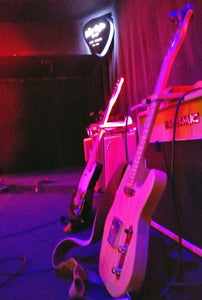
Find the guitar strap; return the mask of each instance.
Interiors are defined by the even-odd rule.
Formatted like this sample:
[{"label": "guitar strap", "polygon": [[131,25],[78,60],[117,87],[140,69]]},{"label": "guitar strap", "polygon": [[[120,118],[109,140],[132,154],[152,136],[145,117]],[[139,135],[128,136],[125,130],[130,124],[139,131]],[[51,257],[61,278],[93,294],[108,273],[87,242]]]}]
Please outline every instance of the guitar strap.
[{"label": "guitar strap", "polygon": [[116,191],[119,185],[125,171],[127,164],[125,163],[120,165],[112,177],[106,189],[100,202],[97,206],[97,208],[93,224],[90,239],[84,240],[71,236],[64,239],[57,244],[53,252],[52,257],[52,264],[58,276],[73,280],[69,292],[70,297],[72,297],[84,295],[86,283],[89,281],[95,284],[99,285],[103,285],[99,275],[89,270],[84,269],[80,263],[73,257],[68,258],[68,253],[74,248],[79,246],[83,247],[88,246],[94,244],[99,241],[102,237],[105,221],[107,215],[114,199]]}]

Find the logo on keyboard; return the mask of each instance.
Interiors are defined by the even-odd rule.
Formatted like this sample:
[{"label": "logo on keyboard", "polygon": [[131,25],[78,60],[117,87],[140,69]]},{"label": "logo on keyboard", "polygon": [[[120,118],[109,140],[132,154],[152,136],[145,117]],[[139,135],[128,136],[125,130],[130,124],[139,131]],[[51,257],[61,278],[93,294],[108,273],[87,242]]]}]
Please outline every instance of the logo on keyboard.
[{"label": "logo on keyboard", "polygon": [[[178,117],[176,121],[176,127],[188,125],[196,124],[200,123],[200,117],[199,113],[192,113],[194,114],[190,114],[185,116]],[[168,120],[166,121],[165,122],[165,128],[168,129],[173,128],[174,126],[174,120]]]}]

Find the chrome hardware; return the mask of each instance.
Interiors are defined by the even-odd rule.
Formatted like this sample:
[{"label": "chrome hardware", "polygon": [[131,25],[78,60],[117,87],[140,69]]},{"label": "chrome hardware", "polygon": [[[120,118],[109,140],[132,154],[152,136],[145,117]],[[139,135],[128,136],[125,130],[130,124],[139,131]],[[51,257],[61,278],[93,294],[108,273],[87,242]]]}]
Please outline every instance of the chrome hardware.
[{"label": "chrome hardware", "polygon": [[122,269],[118,267],[113,267],[112,269],[112,273],[119,277],[121,273]]},{"label": "chrome hardware", "polygon": [[118,251],[118,252],[122,254],[126,254],[128,250],[128,248],[123,246],[119,246]]},{"label": "chrome hardware", "polygon": [[125,187],[124,189],[124,193],[129,197],[130,197],[134,196],[135,192],[135,190],[133,188],[129,187]]}]

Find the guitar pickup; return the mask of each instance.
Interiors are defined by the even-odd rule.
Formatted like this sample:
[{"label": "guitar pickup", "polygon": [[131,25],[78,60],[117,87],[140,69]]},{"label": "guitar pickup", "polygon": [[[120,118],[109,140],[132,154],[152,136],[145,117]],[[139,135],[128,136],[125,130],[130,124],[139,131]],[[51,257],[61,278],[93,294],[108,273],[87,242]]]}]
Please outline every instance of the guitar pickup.
[{"label": "guitar pickup", "polygon": [[115,217],[114,216],[111,227],[109,232],[108,239],[107,239],[109,243],[114,249],[118,249],[118,247],[120,243],[121,238],[124,231],[124,224],[119,218]]}]

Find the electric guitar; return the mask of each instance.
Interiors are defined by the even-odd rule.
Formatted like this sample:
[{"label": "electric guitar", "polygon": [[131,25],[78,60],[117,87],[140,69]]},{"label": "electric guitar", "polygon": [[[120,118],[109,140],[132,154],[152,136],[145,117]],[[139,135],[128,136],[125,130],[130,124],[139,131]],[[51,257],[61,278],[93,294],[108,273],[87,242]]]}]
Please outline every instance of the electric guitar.
[{"label": "electric guitar", "polygon": [[188,25],[193,12],[192,6],[186,5],[180,14],[172,15],[172,18],[176,17],[178,24],[178,28],[173,40],[164,59],[156,85],[154,93],[150,100],[151,101],[135,156],[131,164],[128,165],[115,194],[114,200],[106,218],[101,246],[99,261],[99,273],[106,288],[112,297],[121,297],[127,292],[134,291],[138,291],[141,287],[144,280],[146,269],[148,253],[148,246],[150,223],[153,213],[164,191],[166,185],[167,177],[165,173],[159,170],[152,169],[150,170],[145,167],[145,154],[151,134],[160,103],[160,95],[164,92],[174,59],[186,35]]},{"label": "electric guitar", "polygon": [[69,207],[68,214],[71,223],[84,224],[82,223],[88,222],[90,218],[94,188],[102,169],[102,165],[96,162],[96,157],[99,145],[103,135],[104,131],[103,127],[107,122],[111,111],[117,99],[122,87],[124,80],[122,76],[117,82],[114,90],[104,114],[103,118],[99,125],[100,125],[100,130],[99,130],[94,143],[92,151],[85,168],[80,179],[77,189],[73,196]]}]

